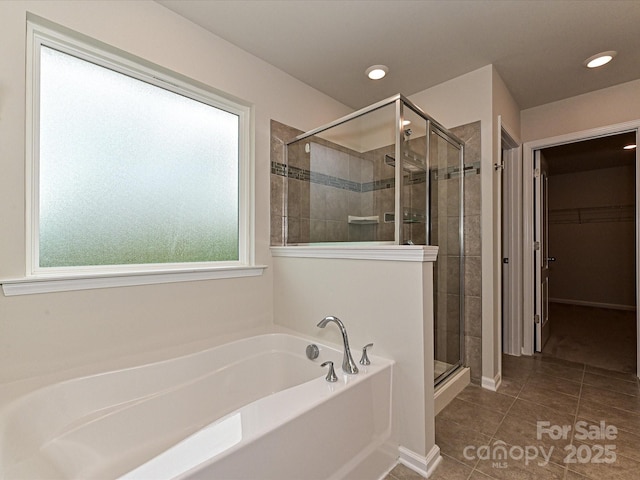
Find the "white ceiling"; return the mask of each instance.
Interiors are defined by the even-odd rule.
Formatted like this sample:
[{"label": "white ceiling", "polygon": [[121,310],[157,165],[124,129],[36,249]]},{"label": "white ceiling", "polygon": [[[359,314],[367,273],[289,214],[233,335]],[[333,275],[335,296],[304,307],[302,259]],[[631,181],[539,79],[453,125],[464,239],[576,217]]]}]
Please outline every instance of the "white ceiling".
[{"label": "white ceiling", "polygon": [[[156,0],[161,4],[350,107],[360,108],[397,93],[410,95],[492,63],[507,85],[522,110],[528,108],[640,78],[640,0],[361,0],[357,1],[317,0]],[[587,57],[605,50],[618,50],[618,56],[609,66],[589,71],[581,64]],[[364,70],[372,64],[386,64],[391,70],[385,79],[375,82],[365,77]]]}]

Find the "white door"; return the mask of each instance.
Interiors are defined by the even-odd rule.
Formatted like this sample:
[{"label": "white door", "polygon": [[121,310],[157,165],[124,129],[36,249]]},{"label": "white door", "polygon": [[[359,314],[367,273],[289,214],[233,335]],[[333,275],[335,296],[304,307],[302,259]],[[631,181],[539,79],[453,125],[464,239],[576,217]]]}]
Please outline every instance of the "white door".
[{"label": "white door", "polygon": [[523,207],[522,200],[522,152],[518,142],[502,125],[501,117],[498,117],[501,131],[500,146],[502,165],[502,169],[496,166],[497,170],[502,172],[500,176],[501,190],[501,241],[502,254],[500,258],[502,273],[502,341],[503,353],[521,356],[523,346],[522,323],[522,308],[523,304],[522,291],[523,287],[522,282],[522,211]]},{"label": "white door", "polygon": [[504,147],[501,151],[502,173],[500,176],[500,193],[501,215],[500,219],[501,229],[501,254],[502,270],[501,313],[503,333],[503,339],[502,352],[511,354],[510,334],[511,320],[511,300],[510,255],[510,226],[508,222],[510,219],[511,197],[509,177],[511,165],[507,161]]},{"label": "white door", "polygon": [[548,253],[548,166],[540,150],[536,150],[534,160],[534,201],[535,215],[534,243],[535,299],[535,351],[541,352],[550,334],[549,302],[549,263],[550,259]]}]

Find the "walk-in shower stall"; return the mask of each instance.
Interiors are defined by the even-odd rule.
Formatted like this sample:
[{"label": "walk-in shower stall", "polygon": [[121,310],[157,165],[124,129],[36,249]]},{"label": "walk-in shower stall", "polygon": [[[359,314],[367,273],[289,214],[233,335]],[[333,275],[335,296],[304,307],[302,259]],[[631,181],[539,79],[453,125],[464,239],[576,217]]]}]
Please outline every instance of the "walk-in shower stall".
[{"label": "walk-in shower stall", "polygon": [[440,246],[434,277],[435,347],[435,363],[434,382],[439,383],[464,363],[463,220],[464,179],[463,170],[464,143],[400,94],[396,95],[329,124],[300,135],[287,144],[286,172],[282,172],[287,178],[285,241],[286,245],[319,244],[333,242],[432,245]]}]

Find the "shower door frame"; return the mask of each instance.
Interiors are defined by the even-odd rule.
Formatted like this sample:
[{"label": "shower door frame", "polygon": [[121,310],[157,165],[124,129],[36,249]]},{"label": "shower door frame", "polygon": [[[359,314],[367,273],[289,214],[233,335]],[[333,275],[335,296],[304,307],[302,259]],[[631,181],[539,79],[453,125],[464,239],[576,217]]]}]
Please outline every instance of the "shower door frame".
[{"label": "shower door frame", "polygon": [[[374,111],[393,104],[396,106],[395,115],[396,124],[395,135],[395,157],[401,159],[401,142],[403,129],[404,107],[408,107],[426,121],[427,133],[433,128],[437,129],[438,133],[451,143],[457,143],[460,147],[462,158],[462,170],[464,159],[464,142],[453,134],[449,130],[426,113],[420,108],[400,93],[370,105],[338,119],[299,135],[285,143],[286,148],[292,144],[316,135]],[[402,161],[396,163],[395,172],[395,218],[403,218],[403,188]],[[396,222],[393,245],[402,245],[405,241],[401,222]],[[426,170],[429,171],[429,152],[426,151]],[[460,241],[462,249],[463,242],[462,226],[461,229]],[[429,195],[429,186],[427,182],[427,198]],[[461,196],[461,205],[463,205],[463,196]],[[461,257],[465,250],[461,250]],[[429,238],[429,231],[426,236]]]},{"label": "shower door frame", "polygon": [[[443,373],[434,378],[434,386],[439,385],[446,381],[451,375],[464,365],[466,359],[465,350],[465,336],[464,332],[465,324],[465,314],[464,255],[464,180],[465,173],[464,162],[464,153],[465,147],[463,142],[447,130],[437,124],[436,125],[428,124],[428,149],[430,146],[432,133],[439,136],[448,143],[459,149],[459,168],[460,182],[458,195],[460,200],[458,213],[459,221],[458,229],[459,245],[459,312],[459,360]],[[431,169],[429,169],[429,179],[427,188],[427,192],[429,205],[428,211],[431,212],[431,202],[430,198],[431,190]],[[428,243],[431,244],[431,228],[429,228],[428,235]],[[434,274],[437,274],[437,269],[434,269]],[[427,157],[430,158],[430,150]],[[428,220],[430,226],[430,217]]]}]

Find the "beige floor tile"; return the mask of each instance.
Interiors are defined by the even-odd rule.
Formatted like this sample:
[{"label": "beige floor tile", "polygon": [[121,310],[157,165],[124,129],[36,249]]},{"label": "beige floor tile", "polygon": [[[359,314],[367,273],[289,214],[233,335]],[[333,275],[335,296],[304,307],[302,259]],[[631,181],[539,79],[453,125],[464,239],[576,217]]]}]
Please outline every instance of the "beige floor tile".
[{"label": "beige floor tile", "polygon": [[513,379],[515,378],[506,377],[503,375],[501,383],[498,389],[498,393],[515,397],[517,397],[524,385],[526,381],[525,379],[521,380]]},{"label": "beige floor tile", "polygon": [[553,409],[572,414],[576,414],[578,403],[578,397],[571,396],[554,391],[545,389],[535,385],[527,383],[520,393],[518,398],[530,401]]},{"label": "beige floor tile", "polygon": [[438,416],[443,420],[448,420],[464,426],[469,430],[481,433],[485,435],[492,436],[497,429],[504,415],[493,410],[455,398],[448,406],[443,409]]},{"label": "beige floor tile", "polygon": [[536,425],[538,421],[542,421],[549,422],[553,425],[572,425],[574,420],[574,414],[565,412],[549,407],[518,398],[514,403],[506,417],[514,417],[526,422]]},{"label": "beige floor tile", "polygon": [[541,373],[569,380],[580,382],[582,381],[584,370],[572,368],[561,364],[549,362],[541,362],[536,365],[535,371]]},{"label": "beige floor tile", "polygon": [[520,369],[510,368],[508,369],[503,369],[502,376],[502,380],[510,380],[518,382],[524,384],[529,377],[534,371],[526,369]]},{"label": "beige floor tile", "polygon": [[580,370],[584,370],[586,364],[579,362],[573,361],[549,355],[537,355],[535,358],[539,363],[544,364],[551,364],[558,365],[574,369]]},{"label": "beige floor tile", "polygon": [[639,396],[640,394],[637,381],[633,380],[633,381],[624,380],[617,378],[589,372],[585,372],[583,383],[589,385],[599,388],[611,390],[629,395]]},{"label": "beige floor tile", "polygon": [[586,384],[582,386],[581,401],[599,403],[609,407],[613,407],[637,413],[640,412],[640,397],[629,395],[606,389],[594,387]]},{"label": "beige floor tile", "polygon": [[474,385],[470,385],[463,390],[457,397],[458,399],[466,401],[470,403],[492,409],[500,413],[506,413],[514,402],[515,398],[498,392],[493,392]]},{"label": "beige floor tile", "polygon": [[503,354],[502,361],[503,368],[508,367],[517,367],[526,368],[533,371],[536,361],[536,357],[532,356],[519,356]]},{"label": "beige floor tile", "polygon": [[490,444],[491,436],[486,435],[470,430],[466,426],[441,418],[440,415],[436,419],[436,443],[440,448],[441,453],[450,457],[471,467],[475,466],[476,460],[468,455],[465,456],[465,448],[469,446],[476,447]]},{"label": "beige floor tile", "polygon": [[423,480],[422,476],[402,464],[398,464],[388,475],[385,480]]},{"label": "beige floor tile", "polygon": [[[529,361],[523,361],[519,360],[520,357],[503,356],[502,373],[502,377],[511,379],[523,382],[534,372],[536,364],[533,360]],[[513,359],[508,361],[507,359]]]},{"label": "beige floor tile", "polygon": [[474,470],[468,480],[492,480],[496,478],[491,476],[490,476],[481,472],[477,470]]},{"label": "beige floor tile", "polygon": [[473,470],[472,468],[459,462],[452,458],[442,454],[442,460],[430,477],[429,480],[467,480],[471,474]]},{"label": "beige floor tile", "polygon": [[[600,450],[599,446],[609,445],[617,454],[628,458],[635,461],[640,462],[640,436],[623,430],[618,430],[617,435],[610,435],[608,438],[604,437],[588,439],[580,439],[575,441],[576,444],[584,444],[596,449]],[[600,424],[596,423],[589,423],[587,428],[598,428]],[[637,473],[640,479],[640,472]]]},{"label": "beige floor tile", "polygon": [[551,461],[559,465],[563,465],[563,460],[565,456],[564,450],[566,446],[571,444],[571,432],[567,433],[566,438],[560,438],[555,440],[549,435],[543,432],[538,436],[538,426],[525,422],[514,416],[509,415],[502,423],[492,440],[492,444],[498,440],[502,441],[511,446],[518,446],[524,448],[536,449],[540,454],[550,457]]},{"label": "beige floor tile", "polygon": [[567,470],[565,478],[565,480],[588,480],[588,477],[581,475],[570,470]]},{"label": "beige floor tile", "polygon": [[[484,390],[476,386],[468,387],[436,417],[436,442],[440,447],[444,459],[432,478],[440,480],[454,479],[469,480],[640,480],[640,406],[639,383],[635,377],[548,356],[512,357],[504,355],[503,360],[503,384],[497,393]],[[465,459],[465,447],[487,446],[489,450],[502,445],[508,447],[543,447],[546,454],[552,446],[551,464],[543,465],[537,464],[543,458],[532,459],[528,465],[516,458],[507,458],[506,463],[477,458],[477,450],[467,450]],[[618,428],[618,437],[612,440],[588,439],[581,441],[575,438],[577,421],[588,421],[588,426],[598,426],[601,420]],[[568,463],[575,457],[567,456],[576,448],[593,456],[598,453],[598,445],[615,445],[616,461],[610,464],[594,463]],[[568,437],[564,439],[537,438],[537,423],[541,420],[551,425],[571,427]],[[393,469],[387,480],[416,480],[413,472]]]},{"label": "beige floor tile", "polygon": [[579,407],[577,418],[579,420],[586,420],[597,423],[604,420],[607,424],[616,426],[618,429],[627,431],[640,436],[640,413],[633,413],[622,410],[609,405],[594,402],[585,400],[581,400]]},{"label": "beige floor tile", "polygon": [[537,372],[532,374],[527,381],[527,385],[531,385],[553,391],[577,397],[580,394],[581,384],[582,383],[550,375],[543,373]]},{"label": "beige floor tile", "polygon": [[531,357],[521,356],[519,357],[507,355],[503,355],[502,370],[502,379],[508,379],[515,380],[523,384],[526,380],[535,369],[536,365],[536,361]]},{"label": "beige floor tile", "polygon": [[497,462],[490,460],[483,460],[479,461],[475,469],[499,480],[564,480],[565,467],[551,463],[544,465],[539,465],[537,460],[530,461],[520,460],[515,460],[510,458],[503,462]]},{"label": "beige floor tile", "polygon": [[631,373],[615,371],[605,369],[593,366],[585,365],[585,373],[592,373],[605,376],[610,378],[614,378],[628,381],[633,382],[637,382],[637,378],[635,374]]},{"label": "beige floor tile", "polygon": [[[579,463],[577,456],[567,459],[568,469],[594,480],[637,480],[640,476],[640,462],[638,462],[618,454],[612,463],[594,463],[594,461],[587,461],[584,463]],[[587,450],[585,454],[581,457],[586,460],[595,458],[596,453],[594,450]],[[576,448],[580,448],[580,442],[576,442]],[[576,459],[576,463],[572,462]]]}]

